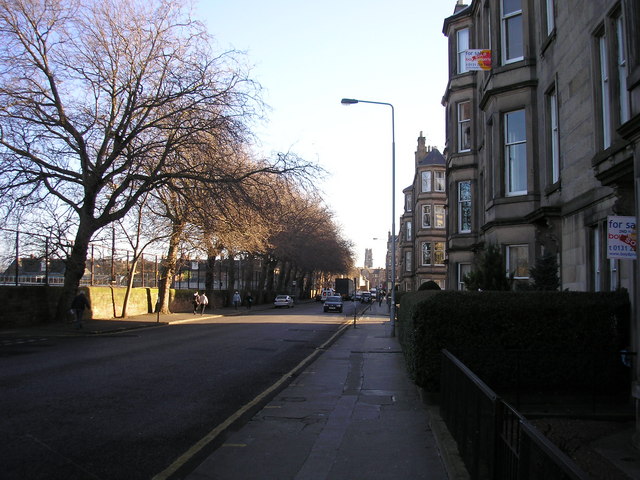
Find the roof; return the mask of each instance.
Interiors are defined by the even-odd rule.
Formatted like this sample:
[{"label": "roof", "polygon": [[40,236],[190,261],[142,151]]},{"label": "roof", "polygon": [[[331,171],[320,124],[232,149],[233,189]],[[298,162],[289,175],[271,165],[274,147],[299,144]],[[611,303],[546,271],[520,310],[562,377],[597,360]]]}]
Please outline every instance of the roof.
[{"label": "roof", "polygon": [[467,16],[472,10],[469,8],[473,6],[473,1],[472,4],[468,5],[458,3],[455,7],[454,14],[448,17],[444,20],[442,33],[447,37],[447,31],[449,27],[449,24],[460,18]]},{"label": "roof", "polygon": [[443,155],[435,148],[433,148],[427,152],[426,156],[425,156],[417,162],[417,166],[438,165],[442,165],[442,166],[446,165],[446,161]]}]

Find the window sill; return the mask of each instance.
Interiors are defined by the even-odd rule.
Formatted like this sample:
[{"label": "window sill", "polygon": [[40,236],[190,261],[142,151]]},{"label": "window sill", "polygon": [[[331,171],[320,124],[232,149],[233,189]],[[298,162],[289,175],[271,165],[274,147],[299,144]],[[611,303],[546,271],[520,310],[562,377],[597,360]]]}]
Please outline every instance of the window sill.
[{"label": "window sill", "polygon": [[542,44],[541,46],[540,55],[542,57],[544,57],[546,51],[549,47],[554,41],[556,37],[556,29],[554,28],[551,33],[550,33]]},{"label": "window sill", "polygon": [[552,184],[545,188],[544,192],[545,196],[549,196],[557,192],[561,191],[561,182],[559,179],[558,181]]}]

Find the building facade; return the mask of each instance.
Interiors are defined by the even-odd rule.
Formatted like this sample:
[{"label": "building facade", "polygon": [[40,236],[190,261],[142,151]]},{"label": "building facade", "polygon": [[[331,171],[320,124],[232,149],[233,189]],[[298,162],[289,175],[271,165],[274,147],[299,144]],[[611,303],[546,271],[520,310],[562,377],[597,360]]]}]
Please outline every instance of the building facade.
[{"label": "building facade", "polygon": [[[638,206],[640,106],[640,3],[636,0],[591,0],[583,3],[552,0],[474,0],[464,6],[460,0],[453,15],[444,21],[443,32],[449,40],[449,79],[443,101],[446,111],[446,147],[448,204],[447,251],[449,262],[447,289],[463,289],[462,276],[469,271],[478,253],[489,244],[498,245],[516,282],[529,283],[529,270],[542,255],[553,254],[558,259],[561,288],[578,291],[600,291],[626,288],[637,306],[638,260],[607,258],[608,216],[623,216],[635,219]],[[468,50],[486,49],[491,51],[491,69],[470,70]],[[634,306],[633,349],[638,350],[638,314]]]},{"label": "building facade", "polygon": [[427,147],[421,131],[415,155],[415,172],[412,184],[403,190],[405,200],[403,214],[400,219],[400,227],[398,237],[398,270],[397,274],[399,289],[403,291],[416,290],[423,283],[430,280],[435,281],[441,288],[445,288],[446,278],[446,258],[445,254],[446,238],[446,165],[444,156],[435,148]]}]

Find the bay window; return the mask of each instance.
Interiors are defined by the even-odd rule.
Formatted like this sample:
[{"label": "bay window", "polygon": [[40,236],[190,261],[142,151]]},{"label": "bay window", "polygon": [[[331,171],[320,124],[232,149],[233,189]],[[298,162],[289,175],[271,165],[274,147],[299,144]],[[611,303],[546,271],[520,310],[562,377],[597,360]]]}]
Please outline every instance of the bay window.
[{"label": "bay window", "polygon": [[527,167],[526,136],[525,109],[507,113],[504,115],[505,161],[505,170],[506,190],[507,196],[522,195],[527,193]]},{"label": "bay window", "polygon": [[434,205],[434,227],[437,228],[445,228],[445,209],[444,205]]},{"label": "bay window", "polygon": [[422,212],[422,228],[431,228],[432,224],[431,219],[431,205],[423,205]]},{"label": "bay window", "polygon": [[468,72],[465,61],[466,52],[469,48],[469,28],[459,29],[456,33],[457,53],[457,73],[460,74]]},{"label": "bay window", "polygon": [[471,181],[462,181],[458,183],[458,233],[471,233]]},{"label": "bay window", "polygon": [[471,101],[460,102],[457,106],[458,120],[458,151],[461,152],[470,151],[471,119]]},{"label": "bay window", "polygon": [[506,252],[507,276],[513,274],[513,279],[526,280],[529,278],[529,268],[528,249],[528,245],[510,245],[506,247]]},{"label": "bay window", "polygon": [[502,50],[502,63],[507,64],[524,59],[524,47],[523,40],[524,38],[521,0],[501,0],[501,22]]}]

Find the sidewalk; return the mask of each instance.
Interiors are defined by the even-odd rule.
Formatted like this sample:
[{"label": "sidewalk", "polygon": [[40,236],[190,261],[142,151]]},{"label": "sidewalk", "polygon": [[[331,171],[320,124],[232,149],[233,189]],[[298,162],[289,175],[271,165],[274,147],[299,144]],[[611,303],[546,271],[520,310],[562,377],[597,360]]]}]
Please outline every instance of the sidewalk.
[{"label": "sidewalk", "polygon": [[355,329],[350,323],[345,325],[342,335],[243,427],[238,431],[229,433],[223,444],[185,478],[189,480],[260,479],[331,480],[376,479],[433,479],[461,478],[454,475],[448,476],[434,432],[430,426],[430,414],[419,397],[417,388],[407,377],[403,356],[396,338],[390,336],[388,317],[371,316],[359,319]]}]

